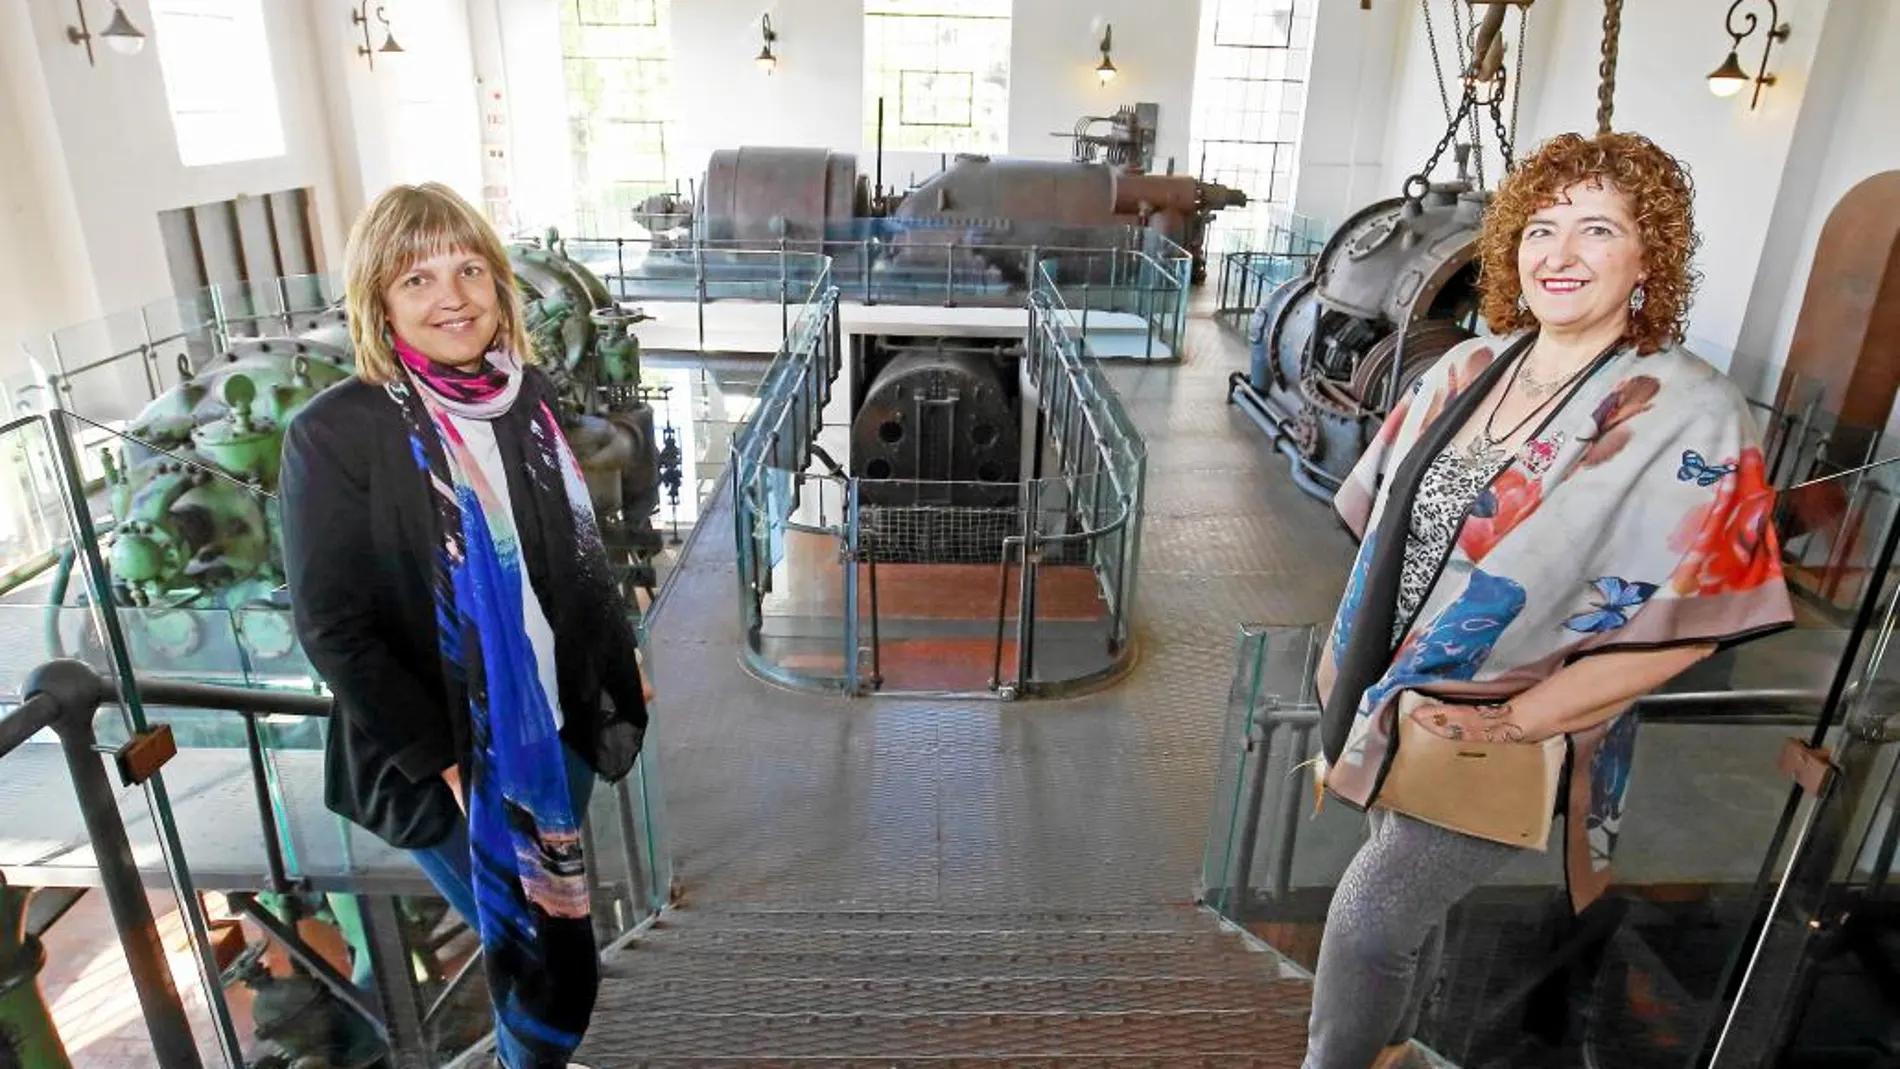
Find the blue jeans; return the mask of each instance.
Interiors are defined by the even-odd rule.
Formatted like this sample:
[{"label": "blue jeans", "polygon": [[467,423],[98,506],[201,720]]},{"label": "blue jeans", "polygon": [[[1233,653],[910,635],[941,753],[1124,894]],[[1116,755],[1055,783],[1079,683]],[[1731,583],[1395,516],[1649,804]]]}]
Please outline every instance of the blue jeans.
[{"label": "blue jeans", "polygon": [[[443,898],[472,929],[477,926],[467,822],[465,816],[446,839],[435,846],[411,851],[419,866]],[[568,782],[578,824],[583,821],[596,777],[592,768],[568,746],[563,746]]]}]

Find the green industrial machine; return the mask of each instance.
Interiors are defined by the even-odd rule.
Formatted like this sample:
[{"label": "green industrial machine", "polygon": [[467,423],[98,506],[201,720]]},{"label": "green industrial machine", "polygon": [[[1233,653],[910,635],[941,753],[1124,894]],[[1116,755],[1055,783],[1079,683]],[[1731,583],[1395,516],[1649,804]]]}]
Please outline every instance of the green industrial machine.
[{"label": "green industrial machine", "polygon": [[[212,673],[241,663],[264,671],[296,650],[285,599],[280,522],[274,496],[284,429],[319,391],[350,376],[353,360],[341,306],[318,313],[309,328],[294,336],[233,339],[208,361],[180,360],[178,382],[129,421],[122,444],[104,457],[115,526],[107,553],[116,602],[139,611],[126,615],[136,662],[148,668]],[[599,278],[569,256],[556,233],[509,249],[536,358],[557,383],[559,415],[582,468],[605,539],[629,590],[655,586],[654,560],[665,544],[652,522],[661,496],[661,446],[640,380],[640,347],[630,328],[645,317],[617,305]],[[238,649],[208,631],[203,610],[216,610],[215,628],[235,633]]]}]

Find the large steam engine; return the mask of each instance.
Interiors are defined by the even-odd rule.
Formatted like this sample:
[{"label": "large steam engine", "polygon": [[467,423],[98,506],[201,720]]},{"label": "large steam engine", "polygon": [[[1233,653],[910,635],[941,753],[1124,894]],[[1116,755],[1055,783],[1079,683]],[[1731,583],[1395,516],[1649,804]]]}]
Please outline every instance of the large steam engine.
[{"label": "large steam engine", "polygon": [[1465,325],[1476,311],[1476,240],[1488,195],[1461,176],[1457,181],[1430,184],[1422,193],[1379,201],[1351,216],[1330,238],[1308,272],[1271,290],[1250,321],[1251,367],[1230,378],[1229,397],[1246,411],[1290,460],[1295,481],[1314,497],[1330,498],[1371,441],[1386,413],[1441,355],[1472,334]]},{"label": "large steam engine", "polygon": [[710,249],[739,244],[768,248],[783,240],[791,249],[821,249],[835,255],[840,279],[856,281],[868,270],[874,283],[938,284],[951,277],[961,289],[984,279],[995,284],[998,295],[1029,283],[1026,251],[1041,248],[1066,277],[1109,270],[1107,258],[1081,256],[1076,250],[1101,249],[1111,240],[1122,249],[1140,248],[1142,231],[1152,231],[1188,249],[1200,274],[1206,228],[1214,211],[1246,205],[1246,194],[1188,176],[1144,174],[1104,162],[958,155],[944,170],[898,198],[875,193],[852,155],[823,149],[748,147],[713,153],[693,222],[698,239]]},{"label": "large steam engine", "polygon": [[[109,559],[116,596],[122,604],[153,608],[282,607],[281,529],[274,498],[283,433],[290,420],[319,391],[349,376],[353,359],[340,306],[316,314],[296,336],[239,340],[195,371],[181,360],[181,381],[130,420],[122,456],[106,460],[116,526]],[[658,504],[663,457],[654,432],[653,413],[639,389],[640,351],[629,328],[642,317],[617,307],[598,278],[570,259],[552,234],[545,245],[516,245],[510,251],[536,356],[558,386],[560,415],[586,479],[605,538],[630,587],[654,586],[653,560],[664,542],[650,522]],[[195,645],[189,616],[143,615],[169,654],[187,657]],[[254,654],[281,655],[292,648],[286,623],[265,630],[269,612],[245,616]]]},{"label": "large steam engine", "polygon": [[[694,239],[707,261],[736,246],[825,252],[833,258],[834,280],[848,292],[863,287],[871,295],[937,301],[953,288],[957,300],[1021,302],[1039,265],[1062,283],[1129,284],[1126,253],[1151,249],[1150,233],[1187,248],[1199,270],[1205,231],[1214,211],[1246,204],[1245,194],[1188,176],[1142,173],[1152,153],[1152,115],[1125,109],[1115,117],[1078,124],[1075,160],[957,156],[945,169],[902,196],[888,196],[859,173],[856,156],[822,149],[751,147],[718,151],[711,156],[697,206],[669,200],[652,208],[690,214]],[[866,510],[940,507],[1011,508],[1025,468],[1016,368],[1020,340],[866,337],[855,343],[850,473],[859,477]],[[663,270],[667,246],[662,242],[646,266]],[[1088,132],[1099,122],[1112,123],[1107,134]],[[867,510],[868,528],[879,520]]]}]

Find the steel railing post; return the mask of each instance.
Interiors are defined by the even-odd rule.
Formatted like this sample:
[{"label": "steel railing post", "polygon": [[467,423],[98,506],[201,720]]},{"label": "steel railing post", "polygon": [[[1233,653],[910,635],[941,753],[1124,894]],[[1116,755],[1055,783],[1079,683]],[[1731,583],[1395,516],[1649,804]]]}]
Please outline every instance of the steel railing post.
[{"label": "steel railing post", "polygon": [[51,725],[60,741],[134,988],[151,1037],[154,1060],[164,1069],[202,1069],[202,1062],[166,958],[114,790],[97,750],[94,715],[106,692],[98,674],[81,662],[66,660],[46,663],[29,676],[24,689],[27,696],[46,695],[58,703],[61,712]]}]

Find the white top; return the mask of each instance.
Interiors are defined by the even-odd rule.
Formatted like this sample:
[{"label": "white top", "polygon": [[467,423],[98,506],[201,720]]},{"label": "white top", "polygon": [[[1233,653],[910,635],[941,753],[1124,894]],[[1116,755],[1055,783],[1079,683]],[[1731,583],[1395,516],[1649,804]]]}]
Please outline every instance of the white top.
[{"label": "white top", "polygon": [[[522,620],[531,646],[537,674],[557,731],[563,726],[556,669],[554,634],[531,584],[524,562],[521,571]],[[513,512],[504,462],[490,421],[449,415],[500,503]]]}]

